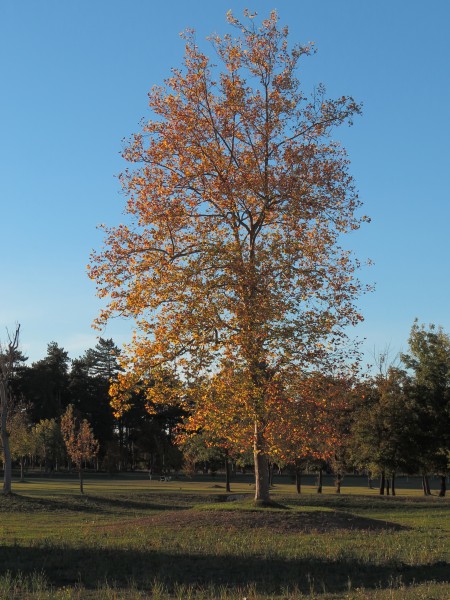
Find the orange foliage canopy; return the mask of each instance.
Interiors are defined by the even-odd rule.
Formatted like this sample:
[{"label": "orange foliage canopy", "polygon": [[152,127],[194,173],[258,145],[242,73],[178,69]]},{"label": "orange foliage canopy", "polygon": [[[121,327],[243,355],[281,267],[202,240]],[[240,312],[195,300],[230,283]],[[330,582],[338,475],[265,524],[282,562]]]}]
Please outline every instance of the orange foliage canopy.
[{"label": "orange foliage canopy", "polygon": [[[307,459],[332,460],[346,440],[341,425],[342,419],[348,422],[347,413],[351,404],[353,389],[351,377],[328,377],[318,373],[311,373],[291,382],[285,390],[279,380],[272,380],[271,385],[267,386],[264,413],[256,415],[264,425],[265,450],[270,459],[281,466]],[[195,409],[188,415],[178,437],[181,442],[197,432],[201,432],[206,443],[227,449],[234,457],[253,449],[254,401],[251,387],[247,386],[244,378],[231,369],[215,374],[210,380],[202,382],[189,396]]]},{"label": "orange foliage canopy", "polygon": [[[99,326],[116,314],[135,318],[138,332],[128,349],[128,372],[119,376],[116,398],[138,378],[141,382],[158,365],[172,366],[188,380],[232,366],[239,372],[239,400],[229,403],[231,422],[242,420],[242,410],[252,422],[255,457],[267,451],[263,433],[272,388],[276,379],[324,361],[332,354],[335,363],[346,326],[361,320],[353,302],[362,289],[354,276],[358,263],[337,243],[344,233],[358,228],[362,220],[354,215],[360,204],[353,187],[344,150],[330,139],[331,129],[350,120],[360,109],[352,98],[327,99],[320,85],[310,99],[302,93],[296,74],[298,63],[314,50],[312,45],[288,47],[287,28],[279,28],[275,11],[257,27],[253,16],[247,12],[248,24],[241,23],[230,12],[227,19],[239,32],[237,39],[229,35],[210,37],[222,67],[220,71],[197,46],[192,32],[185,33],[186,47],[183,69],[175,69],[162,87],[154,87],[148,97],[153,116],[129,142],[123,156],[133,165],[120,176],[127,198],[128,223],[106,230],[105,247],[91,258],[90,275],[97,283],[99,295],[109,300],[98,320]],[[199,407],[198,418],[216,418],[212,395],[207,409]]]},{"label": "orange foliage canopy", "polygon": [[267,433],[272,459],[279,464],[292,464],[305,459],[318,459],[333,462],[334,458],[346,441],[341,425],[343,420],[348,420],[347,416],[353,393],[352,378],[348,376],[333,377],[325,376],[319,373],[313,373],[301,378],[290,386],[290,395],[282,405],[280,417]]}]

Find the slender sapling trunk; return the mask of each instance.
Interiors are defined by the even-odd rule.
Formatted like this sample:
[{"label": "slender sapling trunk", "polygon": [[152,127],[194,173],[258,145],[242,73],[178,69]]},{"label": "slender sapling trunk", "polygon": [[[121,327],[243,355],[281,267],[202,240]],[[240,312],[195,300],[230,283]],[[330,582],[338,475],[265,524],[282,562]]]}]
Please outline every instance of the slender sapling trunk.
[{"label": "slender sapling trunk", "polygon": [[230,479],[230,465],[229,460],[227,454],[225,457],[225,465],[226,485],[226,490],[227,492],[231,492]]},{"label": "slender sapling trunk", "polygon": [[320,494],[322,493],[323,483],[323,473],[322,468],[320,468],[318,474],[318,478],[317,493]]},{"label": "slender sapling trunk", "polygon": [[297,468],[295,470],[295,478],[296,488],[297,494],[301,494],[301,473],[302,475],[301,469]]},{"label": "slender sapling trunk", "polygon": [[273,462],[268,461],[268,470],[269,482],[269,486],[270,488],[273,487],[273,480],[274,466]]},{"label": "slender sapling trunk", "polygon": [[11,494],[12,476],[12,464],[9,440],[9,434],[7,430],[7,414],[8,392],[7,382],[3,380],[0,383],[1,409],[1,421],[0,425],[1,429],[1,439],[3,447],[4,465],[4,471],[3,494]]}]

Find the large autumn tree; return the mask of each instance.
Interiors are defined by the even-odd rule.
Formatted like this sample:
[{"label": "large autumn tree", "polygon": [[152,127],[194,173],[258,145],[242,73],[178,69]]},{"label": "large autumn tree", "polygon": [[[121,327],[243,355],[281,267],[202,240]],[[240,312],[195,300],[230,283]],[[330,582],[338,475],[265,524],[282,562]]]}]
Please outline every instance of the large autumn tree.
[{"label": "large autumn tree", "polygon": [[174,70],[163,86],[151,89],[149,103],[153,116],[129,142],[123,156],[131,165],[120,177],[127,198],[128,223],[106,230],[105,247],[91,258],[90,275],[97,282],[99,295],[109,300],[99,319],[99,326],[116,314],[136,318],[138,332],[128,349],[129,371],[118,377],[123,387],[152,374],[156,365],[172,366],[191,380],[204,372],[230,368],[239,372],[239,388],[244,390],[243,406],[252,424],[257,499],[269,500],[265,430],[269,397],[275,383],[297,369],[303,370],[336,352],[345,336],[343,329],[361,319],[353,303],[361,288],[354,276],[357,262],[339,244],[343,234],[359,227],[361,220],[355,213],[360,204],[354,189],[345,151],[329,137],[334,127],[349,122],[360,109],[352,98],[327,99],[321,85],[308,97],[300,90],[299,65],[313,50],[312,45],[288,47],[288,29],[279,27],[276,11],[258,27],[254,16],[246,12],[244,24],[228,12],[228,20],[238,34],[210,37],[217,66],[197,47],[193,32],[184,33],[186,47],[183,68]]}]

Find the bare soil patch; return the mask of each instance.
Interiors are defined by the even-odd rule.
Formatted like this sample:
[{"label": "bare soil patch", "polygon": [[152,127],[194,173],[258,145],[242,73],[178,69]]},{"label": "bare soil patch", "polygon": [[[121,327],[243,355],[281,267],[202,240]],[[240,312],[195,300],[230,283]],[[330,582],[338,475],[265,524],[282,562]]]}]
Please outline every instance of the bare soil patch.
[{"label": "bare soil patch", "polygon": [[169,511],[142,518],[129,520],[116,525],[105,526],[104,529],[109,530],[125,529],[131,526],[142,527],[166,527],[177,530],[188,528],[196,529],[207,528],[224,529],[228,531],[247,529],[267,529],[273,532],[288,534],[297,533],[324,533],[339,530],[366,530],[373,531],[406,529],[402,526],[388,521],[360,517],[346,512],[334,511],[268,511],[236,510],[219,510],[187,510]]}]

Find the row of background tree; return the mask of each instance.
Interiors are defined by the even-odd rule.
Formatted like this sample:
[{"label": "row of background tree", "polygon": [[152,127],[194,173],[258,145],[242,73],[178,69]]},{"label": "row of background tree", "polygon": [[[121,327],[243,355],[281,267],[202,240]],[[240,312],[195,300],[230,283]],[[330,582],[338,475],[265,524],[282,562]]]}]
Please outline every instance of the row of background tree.
[{"label": "row of background tree", "polygon": [[[286,469],[295,475],[299,492],[301,472],[315,470],[320,474],[325,470],[333,471],[339,492],[343,475],[353,469],[364,470],[380,477],[380,494],[390,489],[395,493],[395,473],[422,474],[424,493],[430,493],[427,475],[435,474],[441,477],[440,495],[445,495],[445,478],[449,471],[450,451],[450,338],[441,328],[421,326],[416,322],[411,330],[408,353],[402,354],[398,366],[389,365],[386,355],[379,355],[377,374],[356,380],[346,377],[336,378],[321,374],[307,374],[299,395],[291,405],[295,408],[287,431],[280,425],[270,468]],[[112,339],[100,339],[98,344],[79,358],[71,361],[66,351],[55,342],[49,343],[46,357],[28,366],[24,355],[18,352],[12,385],[15,406],[10,415],[10,439],[13,458],[22,465],[39,466],[47,471],[59,468],[67,462],[59,424],[62,415],[71,403],[78,417],[89,420],[100,449],[95,462],[96,468],[108,471],[151,469],[155,474],[181,470],[192,473],[198,468],[214,471],[225,465],[229,476],[229,465],[252,466],[252,453],[197,428],[180,436],[180,424],[190,417],[177,406],[157,404],[151,414],[146,409],[142,392],[136,392],[129,402],[130,408],[119,417],[114,415],[110,405],[109,386],[120,371],[118,359],[120,352]]]},{"label": "row of background tree", "polygon": [[21,353],[18,354],[12,384],[14,406],[10,414],[10,441],[13,457],[18,461],[49,471],[60,468],[66,464],[66,455],[59,425],[61,417],[69,405],[73,405],[77,417],[88,421],[99,444],[99,450],[95,462],[95,468],[113,472],[153,466],[155,470],[164,470],[166,462],[171,469],[181,467],[181,454],[173,445],[171,432],[179,420],[179,410],[170,407],[150,416],[137,396],[131,411],[116,419],[110,406],[109,385],[120,370],[118,359],[120,352],[113,340],[100,338],[95,348],[87,350],[83,356],[71,361],[68,353],[55,342],[48,344],[47,354],[44,358],[29,365],[25,364],[28,358]]}]

